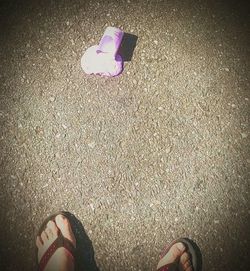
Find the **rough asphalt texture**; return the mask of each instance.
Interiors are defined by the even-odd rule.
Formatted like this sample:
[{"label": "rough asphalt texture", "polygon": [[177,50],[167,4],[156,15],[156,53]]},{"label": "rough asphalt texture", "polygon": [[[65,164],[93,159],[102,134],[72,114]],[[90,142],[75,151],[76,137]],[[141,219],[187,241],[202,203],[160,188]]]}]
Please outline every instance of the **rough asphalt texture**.
[{"label": "rough asphalt texture", "polygon": [[[250,226],[249,193],[249,167],[250,163],[249,132],[249,9],[243,2],[193,1],[129,1],[30,1],[10,1],[0,4],[1,35],[0,40],[0,189],[0,270],[34,270],[36,261],[34,241],[40,224],[52,212],[63,209],[74,213],[83,224],[94,246],[97,265],[102,270],[155,270],[162,246],[176,238],[186,236],[198,242],[203,254],[203,270],[247,270],[249,266],[249,230]],[[138,37],[132,60],[125,63],[123,74],[114,78],[105,78],[85,75],[80,66],[80,58],[88,47],[98,43],[107,26],[115,26]]]}]

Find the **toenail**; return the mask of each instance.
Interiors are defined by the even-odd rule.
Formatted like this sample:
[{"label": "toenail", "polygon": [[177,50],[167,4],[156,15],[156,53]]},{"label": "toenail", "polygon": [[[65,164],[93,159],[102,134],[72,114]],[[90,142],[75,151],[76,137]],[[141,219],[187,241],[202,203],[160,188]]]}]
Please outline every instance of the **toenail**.
[{"label": "toenail", "polygon": [[185,249],[185,247],[183,243],[177,243],[177,247],[180,251],[184,251]]},{"label": "toenail", "polygon": [[56,218],[57,220],[62,221],[63,221],[63,216],[62,215],[58,215]]},{"label": "toenail", "polygon": [[64,224],[65,218],[63,215],[59,214],[56,218],[57,219],[55,219],[57,223]]},{"label": "toenail", "polygon": [[52,225],[54,223],[51,221],[52,220],[48,221],[47,225]]}]

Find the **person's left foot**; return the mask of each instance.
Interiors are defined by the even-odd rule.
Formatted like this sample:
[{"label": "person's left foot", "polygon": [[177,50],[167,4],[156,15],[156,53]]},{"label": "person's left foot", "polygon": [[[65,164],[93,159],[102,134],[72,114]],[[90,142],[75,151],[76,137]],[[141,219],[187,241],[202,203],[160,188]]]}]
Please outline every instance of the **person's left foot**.
[{"label": "person's left foot", "polygon": [[[38,250],[38,260],[39,262],[50,246],[56,239],[59,235],[60,231],[62,233],[63,237],[68,239],[72,243],[75,248],[76,246],[76,241],[70,225],[69,220],[65,216],[61,215],[56,215],[55,222],[51,220],[47,223],[46,229],[42,232],[40,236],[37,236],[36,243]],[[48,262],[44,270],[45,271],[74,271],[74,260],[68,250],[60,246],[51,257]]]}]

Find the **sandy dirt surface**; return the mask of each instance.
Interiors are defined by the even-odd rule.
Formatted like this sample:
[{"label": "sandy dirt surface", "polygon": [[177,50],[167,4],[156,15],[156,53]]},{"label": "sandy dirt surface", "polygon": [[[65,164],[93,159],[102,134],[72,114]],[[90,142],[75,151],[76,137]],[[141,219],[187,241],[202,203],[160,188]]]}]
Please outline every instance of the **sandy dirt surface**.
[{"label": "sandy dirt surface", "polygon": [[[95,250],[96,262],[100,270],[155,270],[162,247],[177,237],[188,236],[200,245],[203,255],[203,270],[247,270],[249,263],[249,230],[250,226],[249,193],[249,170],[250,166],[249,135],[249,17],[249,9],[244,2],[194,1],[16,1],[0,2],[0,203],[0,270],[34,270],[36,262],[35,239],[39,226],[48,215],[58,210],[69,210],[82,222]],[[99,42],[106,26],[115,26],[138,37],[131,61],[125,62],[123,74],[114,78],[88,76],[81,70],[80,59],[87,48]]]}]

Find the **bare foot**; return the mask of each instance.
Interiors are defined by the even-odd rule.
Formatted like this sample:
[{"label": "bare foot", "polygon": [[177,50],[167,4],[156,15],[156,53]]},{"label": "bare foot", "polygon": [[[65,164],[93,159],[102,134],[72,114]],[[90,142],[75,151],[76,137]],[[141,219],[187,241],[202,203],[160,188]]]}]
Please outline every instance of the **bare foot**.
[{"label": "bare foot", "polygon": [[160,268],[168,264],[174,263],[178,264],[176,266],[180,265],[179,266],[179,269],[176,270],[189,271],[193,271],[193,268],[190,255],[186,252],[186,248],[183,243],[177,243],[173,245],[168,252],[159,262],[157,266],[157,270],[160,270]]},{"label": "bare foot", "polygon": [[[55,222],[51,220],[48,223],[45,230],[41,234],[40,236],[37,236],[36,243],[38,250],[38,261],[40,261],[42,257],[47,250],[50,246],[56,239],[59,235],[60,231],[63,236],[69,240],[76,248],[76,241],[69,222],[65,216],[61,215],[56,215]],[[74,271],[74,260],[72,256],[66,248],[60,247],[55,252],[49,260],[44,271]]]}]

